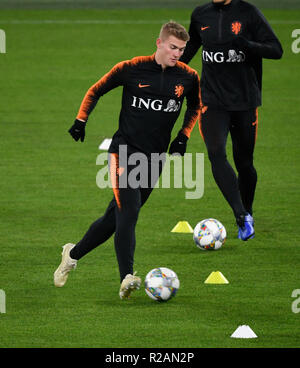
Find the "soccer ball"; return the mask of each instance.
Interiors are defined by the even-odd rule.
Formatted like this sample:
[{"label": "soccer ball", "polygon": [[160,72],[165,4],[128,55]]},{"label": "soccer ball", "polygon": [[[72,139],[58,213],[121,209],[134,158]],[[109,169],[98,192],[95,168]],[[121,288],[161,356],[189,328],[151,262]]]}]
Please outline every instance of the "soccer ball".
[{"label": "soccer ball", "polygon": [[148,296],[152,299],[158,301],[166,301],[170,299],[176,295],[176,293],[180,286],[179,280],[175,272],[170,269],[164,267],[160,267],[151,270],[146,276],[145,281],[145,291]]},{"label": "soccer ball", "polygon": [[203,250],[216,250],[222,247],[226,239],[226,230],[220,221],[212,218],[208,218],[210,219],[205,219],[200,222],[195,226],[193,234],[193,238],[196,246]]}]

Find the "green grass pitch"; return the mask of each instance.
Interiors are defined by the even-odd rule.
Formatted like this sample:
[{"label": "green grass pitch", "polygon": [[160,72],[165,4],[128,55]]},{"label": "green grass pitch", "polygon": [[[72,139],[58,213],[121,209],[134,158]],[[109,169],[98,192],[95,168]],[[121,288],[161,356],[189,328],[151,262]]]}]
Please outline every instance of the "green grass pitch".
[{"label": "green grass pitch", "polygon": [[[246,243],[237,240],[233,215],[213,181],[205,149],[197,128],[193,131],[187,152],[205,152],[204,196],[197,200],[184,200],[185,189],[156,189],[141,212],[138,223],[135,268],[143,279],[150,269],[159,266],[169,267],[177,273],[182,284],[176,298],[162,304],[151,301],[141,289],[127,303],[118,299],[119,277],[112,239],[83,258],[63,289],[56,289],[53,284],[53,273],[60,261],[61,246],[68,242],[77,242],[91,223],[102,214],[112,196],[111,188],[100,190],[96,185],[98,146],[104,138],[111,137],[117,127],[121,89],[117,89],[103,97],[90,117],[85,143],[75,143],[67,133],[74,119],[86,90],[117,62],[139,55],[149,55],[155,51],[155,40],[162,22],[173,19],[188,25],[191,9],[151,10],[71,10],[31,11],[3,10],[0,14],[0,28],[6,32],[6,53],[0,54],[0,124],[1,128],[0,157],[1,182],[0,261],[0,288],[6,293],[6,313],[0,313],[0,347],[76,347],[125,348],[282,347],[299,347],[300,313],[292,312],[292,290],[300,289],[299,184],[299,117],[300,113],[299,74],[300,55],[291,52],[292,30],[300,27],[300,11],[264,11],[284,46],[284,58],[279,61],[264,61],[263,105],[259,111],[258,137],[255,154],[258,181],[255,205],[256,238]],[[206,217],[216,217],[226,226],[228,237],[223,249],[213,252],[204,252],[197,249],[190,234],[176,234],[169,232],[178,221],[186,220],[193,226]],[[257,339],[234,339],[229,337],[238,326],[248,324],[257,335]],[[208,285],[203,283],[212,271],[221,271],[229,281],[229,285]],[[200,70],[200,55],[190,65]],[[174,128],[174,135],[181,125],[181,118]],[[231,158],[229,141],[228,154]]]}]

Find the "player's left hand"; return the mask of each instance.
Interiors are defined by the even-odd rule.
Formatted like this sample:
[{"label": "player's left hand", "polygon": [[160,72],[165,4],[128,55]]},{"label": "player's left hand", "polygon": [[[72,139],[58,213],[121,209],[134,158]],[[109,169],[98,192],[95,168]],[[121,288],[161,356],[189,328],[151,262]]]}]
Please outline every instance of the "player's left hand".
[{"label": "player's left hand", "polygon": [[232,44],[234,48],[239,48],[241,50],[246,50],[250,47],[250,43],[249,42],[245,37],[242,36],[238,36],[233,39]]},{"label": "player's left hand", "polygon": [[188,137],[182,133],[178,133],[177,137],[173,140],[170,146],[169,150],[169,154],[174,155],[174,154],[178,154],[182,156],[185,154],[186,150],[187,143]]}]

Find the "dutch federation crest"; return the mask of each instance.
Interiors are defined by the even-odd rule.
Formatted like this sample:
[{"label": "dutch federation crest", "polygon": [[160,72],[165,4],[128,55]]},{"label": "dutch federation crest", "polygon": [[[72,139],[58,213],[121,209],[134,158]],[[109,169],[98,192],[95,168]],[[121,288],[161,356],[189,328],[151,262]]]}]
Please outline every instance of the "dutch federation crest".
[{"label": "dutch federation crest", "polygon": [[179,98],[181,97],[184,91],[184,86],[180,84],[178,85],[176,85],[175,88],[175,95]]},{"label": "dutch federation crest", "polygon": [[236,36],[237,35],[241,32],[242,28],[242,25],[240,21],[235,21],[231,23],[231,28],[232,34],[233,32]]}]

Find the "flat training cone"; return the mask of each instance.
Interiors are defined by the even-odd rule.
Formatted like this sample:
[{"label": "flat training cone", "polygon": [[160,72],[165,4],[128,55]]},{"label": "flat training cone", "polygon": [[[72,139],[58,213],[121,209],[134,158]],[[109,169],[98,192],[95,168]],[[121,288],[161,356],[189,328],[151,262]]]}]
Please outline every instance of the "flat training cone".
[{"label": "flat training cone", "polygon": [[242,325],[238,327],[231,336],[233,338],[257,338],[257,336],[251,328],[247,325]]},{"label": "flat training cone", "polygon": [[184,233],[193,233],[193,229],[187,221],[179,221],[176,225],[171,231],[171,232]]},{"label": "flat training cone", "polygon": [[204,283],[209,284],[228,284],[229,282],[225,277],[220,271],[214,271],[216,272],[212,272],[205,281]]}]

